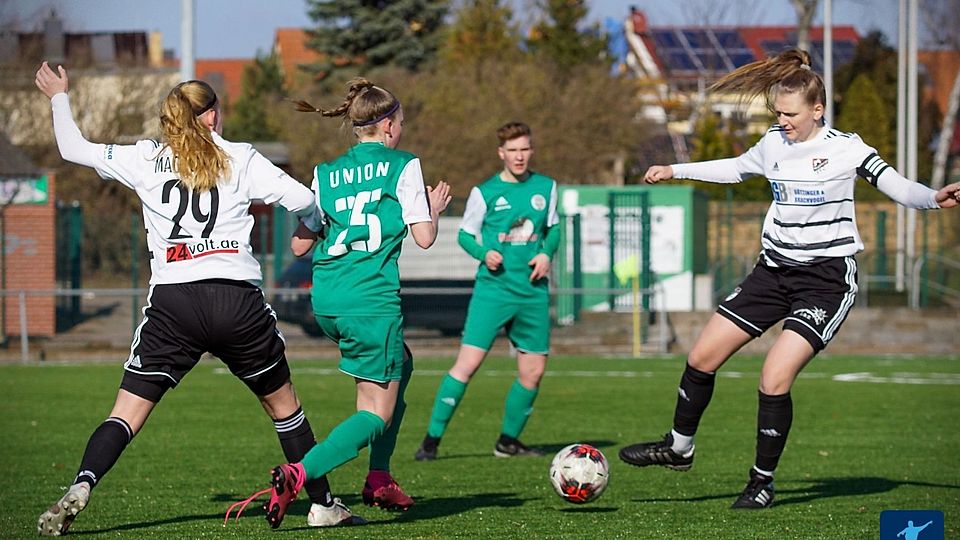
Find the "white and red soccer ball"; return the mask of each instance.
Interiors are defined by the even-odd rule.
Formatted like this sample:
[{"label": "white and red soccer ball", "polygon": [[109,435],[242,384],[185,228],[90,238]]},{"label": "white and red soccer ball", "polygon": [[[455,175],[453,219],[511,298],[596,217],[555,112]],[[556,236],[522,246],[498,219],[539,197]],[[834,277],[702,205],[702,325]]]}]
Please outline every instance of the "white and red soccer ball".
[{"label": "white and red soccer ball", "polygon": [[609,478],[609,468],[607,460],[601,451],[591,445],[582,443],[577,443],[568,446],[559,451],[553,459],[550,466],[550,481],[557,493],[566,501],[577,504],[587,503],[599,497],[606,488]]}]

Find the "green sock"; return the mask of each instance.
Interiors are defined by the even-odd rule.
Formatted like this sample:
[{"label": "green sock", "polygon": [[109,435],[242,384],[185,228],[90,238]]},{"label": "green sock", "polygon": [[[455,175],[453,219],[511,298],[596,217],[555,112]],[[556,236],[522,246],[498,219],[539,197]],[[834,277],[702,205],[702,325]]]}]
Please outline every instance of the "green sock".
[{"label": "green sock", "polygon": [[448,373],[442,380],[436,396],[432,414],[429,424],[427,434],[431,437],[438,438],[442,437],[450,420],[451,419],[465,392],[467,384],[459,381],[454,378]]},{"label": "green sock", "polygon": [[505,412],[503,422],[502,433],[513,438],[518,438],[524,427],[532,411],[533,404],[538,394],[539,388],[527,389],[520,383],[519,379],[514,381],[508,393],[505,403]]},{"label": "green sock", "polygon": [[370,470],[378,470],[389,471],[391,458],[396,446],[397,437],[406,407],[404,395],[413,371],[412,360],[408,360],[403,364],[402,376],[399,387],[397,401],[390,426],[378,437],[370,442]]},{"label": "green sock", "polygon": [[368,411],[358,411],[338,425],[332,430],[325,440],[315,445],[304,457],[301,461],[307,476],[307,480],[318,478],[328,473],[337,467],[357,457],[359,450],[367,446],[371,440],[383,433],[385,429],[385,422],[378,416]]}]

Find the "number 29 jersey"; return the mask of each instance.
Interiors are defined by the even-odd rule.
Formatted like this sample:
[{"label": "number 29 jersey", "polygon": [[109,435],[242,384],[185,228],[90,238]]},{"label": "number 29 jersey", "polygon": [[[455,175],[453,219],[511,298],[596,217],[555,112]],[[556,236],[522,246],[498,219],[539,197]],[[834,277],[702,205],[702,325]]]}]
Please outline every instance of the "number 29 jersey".
[{"label": "number 29 jersey", "polygon": [[95,169],[101,177],[114,179],[136,192],[141,201],[151,265],[151,284],[183,283],[216,278],[246,281],[259,286],[262,281],[261,269],[252,251],[250,240],[254,219],[249,212],[250,204],[257,199],[268,204],[278,203],[301,218],[310,217],[315,213],[312,194],[309,189],[292,178],[261,155],[250,144],[227,141],[212,132],[214,142],[229,156],[230,176],[208,192],[192,192],[181,184],[170,148],[152,140],[142,140],[133,145],[100,144],[91,146],[96,155],[89,156]]},{"label": "number 29 jersey", "polygon": [[407,233],[407,225],[431,220],[419,159],[410,153],[389,148],[378,142],[360,142],[334,161],[321,163],[316,167],[313,188],[320,209],[327,223],[326,235],[313,253],[313,289],[312,298],[314,313],[320,316],[338,316],[391,315],[400,313],[400,283],[398,262],[403,240]]}]

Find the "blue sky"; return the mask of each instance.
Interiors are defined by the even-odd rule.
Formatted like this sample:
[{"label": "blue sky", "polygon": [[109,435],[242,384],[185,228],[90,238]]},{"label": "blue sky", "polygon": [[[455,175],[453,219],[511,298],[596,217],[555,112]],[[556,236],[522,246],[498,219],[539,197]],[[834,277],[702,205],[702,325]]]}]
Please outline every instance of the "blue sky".
[{"label": "blue sky", "polygon": [[[35,30],[52,7],[63,17],[67,31],[80,32],[132,30],[137,31],[161,31],[165,48],[179,49],[181,0],[0,0],[0,23],[5,27],[14,20],[22,30]],[[274,31],[277,27],[307,27],[311,22],[306,14],[305,0],[195,0],[198,33],[195,43],[197,58],[250,58],[259,50],[266,51],[271,47]],[[701,13],[721,24],[795,24],[795,16],[789,0],[590,0],[590,19],[599,21],[606,17],[623,18],[629,13],[629,5],[635,4],[647,13],[649,23],[654,26],[696,24]],[[891,44],[896,42],[897,0],[834,0],[834,25],[854,25],[862,35],[877,27],[886,34]],[[512,0],[520,13],[534,0]],[[716,18],[725,11],[723,18]]]}]

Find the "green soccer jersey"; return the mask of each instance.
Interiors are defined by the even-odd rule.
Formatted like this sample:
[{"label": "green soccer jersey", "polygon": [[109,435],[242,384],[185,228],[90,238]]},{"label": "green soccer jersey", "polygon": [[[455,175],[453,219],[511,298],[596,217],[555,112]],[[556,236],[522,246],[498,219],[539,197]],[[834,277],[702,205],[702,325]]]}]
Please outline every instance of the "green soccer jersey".
[{"label": "green soccer jersey", "polygon": [[[529,277],[532,269],[528,264],[531,259],[544,250],[544,242],[548,229],[558,223],[556,181],[546,176],[532,172],[524,182],[506,182],[497,174],[471,189],[460,230],[476,238],[483,247],[472,254],[480,260],[474,294],[505,301],[539,301],[548,298],[548,281],[545,277],[531,284]],[[498,270],[491,272],[483,262],[483,255],[491,249],[503,254],[503,263]]]},{"label": "green soccer jersey", "polygon": [[313,252],[313,313],[323,316],[390,315],[400,313],[398,256],[409,224],[431,220],[419,160],[413,154],[388,148],[379,142],[361,142],[334,161],[319,164],[315,170],[314,189],[318,204],[328,222],[326,236]]}]

